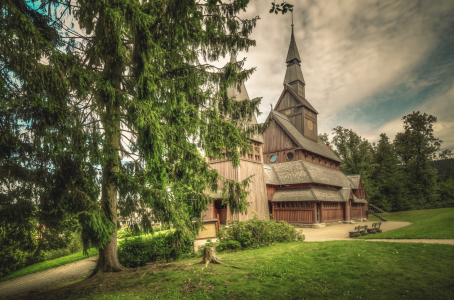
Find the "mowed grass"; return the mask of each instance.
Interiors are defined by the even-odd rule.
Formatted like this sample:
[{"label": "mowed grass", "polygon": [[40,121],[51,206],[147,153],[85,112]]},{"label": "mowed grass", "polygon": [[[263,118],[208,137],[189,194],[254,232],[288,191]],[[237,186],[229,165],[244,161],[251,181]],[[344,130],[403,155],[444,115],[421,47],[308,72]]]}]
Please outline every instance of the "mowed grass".
[{"label": "mowed grass", "polygon": [[[394,213],[381,214],[384,218],[390,221],[402,221],[411,222],[412,224],[406,227],[386,232],[359,237],[362,239],[454,239],[454,208],[443,208],[441,209],[419,210],[415,211],[393,212]],[[380,221],[379,220],[371,216],[370,220],[373,221]]]},{"label": "mowed grass", "polygon": [[[51,260],[37,263],[23,268],[12,273],[4,277],[0,278],[0,282],[13,279],[22,276],[53,268],[63,265],[81,260],[90,257],[97,255],[99,253],[98,249],[92,248],[88,252],[88,256],[83,255],[82,251],[77,253]],[[168,233],[168,232],[172,232],[175,230],[166,230],[162,231],[157,231],[153,234],[143,235],[142,237],[144,240],[151,239],[155,236]],[[124,239],[118,239],[116,244],[120,244]]]},{"label": "mowed grass", "polygon": [[12,273],[4,277],[0,278],[0,281],[4,281],[12,279],[29,274],[35,273],[41,271],[57,267],[63,265],[81,260],[90,257],[97,255],[99,253],[98,249],[92,248],[88,250],[88,256],[84,255],[82,251],[66,256],[55,259],[37,263],[23,268]]},{"label": "mowed grass", "polygon": [[206,269],[204,264],[199,264],[200,259],[188,259],[169,264],[154,265],[118,273],[110,273],[88,279],[62,289],[38,295],[27,295],[36,299],[234,299],[454,299],[454,246],[448,245],[389,243],[369,243],[365,241],[334,241],[330,242],[297,242],[280,244],[265,248],[220,255],[225,263],[242,268],[236,269],[223,265],[210,265]]}]

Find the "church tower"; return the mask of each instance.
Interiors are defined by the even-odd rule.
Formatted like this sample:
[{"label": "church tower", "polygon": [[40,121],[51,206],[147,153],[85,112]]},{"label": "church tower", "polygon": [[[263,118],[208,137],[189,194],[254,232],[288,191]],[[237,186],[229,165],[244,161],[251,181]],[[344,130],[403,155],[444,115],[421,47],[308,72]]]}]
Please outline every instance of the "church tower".
[{"label": "church tower", "polygon": [[366,218],[367,196],[359,176],[347,176],[340,171],[340,159],[325,143],[318,138],[318,124],[317,117],[318,113],[306,98],[305,87],[305,82],[301,68],[301,61],[293,31],[293,23],[289,48],[285,62],[287,66],[284,81],[284,89],[275,107],[267,118],[271,122],[263,134],[264,144],[265,177],[268,201],[271,201],[273,219],[277,221],[281,220],[297,223],[327,223]]},{"label": "church tower", "polygon": [[301,60],[293,32],[293,23],[292,26],[292,32],[286,62],[287,66],[283,84],[284,84],[284,89],[276,105],[274,110],[286,116],[293,125],[304,137],[316,142],[318,139],[317,112],[313,106],[306,100],[305,91],[305,82],[301,67]]},{"label": "church tower", "polygon": [[[257,212],[260,218],[269,218],[270,208],[267,199],[264,168],[263,153],[263,136],[259,133],[250,138],[250,144],[254,149],[253,153],[247,155],[242,157],[238,168],[233,168],[232,162],[226,159],[219,159],[207,158],[212,169],[216,169],[224,178],[241,181],[253,175],[252,182],[248,188],[249,193],[246,200],[250,203],[247,214],[231,214],[228,206],[222,205],[222,195],[211,195],[218,198],[206,211],[202,212],[202,217],[205,219],[217,218],[218,215],[221,223],[225,225],[227,221],[245,221],[253,217],[252,211]],[[244,82],[242,82],[239,92],[236,86],[230,86],[227,90],[228,97],[237,101],[250,100]],[[253,114],[250,122],[244,126],[257,125],[257,120],[255,115]],[[230,61],[232,63],[236,63],[236,57],[232,55]]]}]

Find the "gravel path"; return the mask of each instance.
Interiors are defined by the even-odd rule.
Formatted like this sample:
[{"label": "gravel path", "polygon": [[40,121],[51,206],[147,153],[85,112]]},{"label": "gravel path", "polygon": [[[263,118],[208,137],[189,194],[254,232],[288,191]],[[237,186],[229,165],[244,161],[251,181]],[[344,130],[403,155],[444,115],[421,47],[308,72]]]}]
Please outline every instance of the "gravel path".
[{"label": "gravel path", "polygon": [[98,256],[94,256],[82,260],[36,273],[27,275],[2,282],[0,282],[0,299],[7,299],[30,293],[31,292],[46,288],[50,288],[59,284],[79,279],[89,275],[96,265]]},{"label": "gravel path", "polygon": [[[362,226],[366,225],[370,228],[374,222],[372,221],[368,221],[366,222],[359,222],[355,224],[344,224],[334,225],[322,228],[314,229],[316,228],[297,228],[297,230],[302,230],[305,237],[305,241],[311,242],[322,241],[345,240],[356,240],[349,237],[349,231],[353,231],[356,226]],[[408,226],[412,223],[406,222],[387,221],[389,222],[382,222],[380,227],[384,232]]]},{"label": "gravel path", "polygon": [[[310,242],[328,241],[341,240],[358,241],[358,239],[349,238],[349,231],[353,231],[355,227],[360,225],[362,226],[366,225],[370,228],[374,222],[369,221],[365,222],[359,222],[356,224],[345,224],[335,225],[317,229],[311,228],[297,228],[297,230],[302,230],[306,238],[305,241]],[[385,242],[414,243],[448,244],[454,245],[454,239],[365,239],[360,241]],[[412,223],[406,222],[389,221],[387,222],[382,222],[381,228],[384,232],[405,227]]]}]

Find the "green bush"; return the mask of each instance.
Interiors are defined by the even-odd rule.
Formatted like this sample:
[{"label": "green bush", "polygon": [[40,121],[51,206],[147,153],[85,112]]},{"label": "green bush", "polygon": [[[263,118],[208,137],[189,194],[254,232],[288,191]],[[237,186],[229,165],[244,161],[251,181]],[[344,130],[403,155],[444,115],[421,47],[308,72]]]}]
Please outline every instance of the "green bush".
[{"label": "green bush", "polygon": [[41,252],[38,248],[38,244],[36,240],[37,228],[34,223],[24,224],[24,227],[14,226],[7,224],[4,227],[0,227],[0,277],[3,277],[23,267],[39,261],[43,260]]},{"label": "green bush", "polygon": [[286,222],[282,221],[278,222],[265,220],[266,219],[259,219],[255,213],[253,218],[247,221],[238,221],[230,222],[228,227],[222,228],[218,233],[218,237],[221,243],[229,241],[237,241],[243,249],[248,248],[258,248],[270,245],[277,242],[304,241],[304,235]]},{"label": "green bush", "polygon": [[120,239],[135,237],[140,236],[141,234],[141,233],[134,230],[132,230],[128,227],[127,227],[119,230],[117,230],[117,238]]},{"label": "green bush", "polygon": [[175,247],[174,235],[172,232],[167,234],[157,235],[150,239],[143,239],[140,237],[127,238],[119,244],[118,251],[118,258],[120,263],[125,267],[132,268],[144,265],[149,262],[162,261],[170,261],[179,258],[181,254],[193,252],[193,241],[186,237],[182,237],[180,248]]},{"label": "green bush", "polygon": [[233,240],[226,240],[219,242],[216,247],[216,250],[219,252],[228,252],[241,250],[242,247],[240,242]]}]

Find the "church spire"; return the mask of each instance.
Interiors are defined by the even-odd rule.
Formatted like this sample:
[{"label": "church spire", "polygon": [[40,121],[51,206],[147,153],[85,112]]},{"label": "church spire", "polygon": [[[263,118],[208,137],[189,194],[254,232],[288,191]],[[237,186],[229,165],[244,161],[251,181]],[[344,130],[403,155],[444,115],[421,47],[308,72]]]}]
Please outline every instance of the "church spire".
[{"label": "church spire", "polygon": [[288,52],[286,60],[287,68],[283,84],[291,86],[294,91],[304,98],[305,98],[305,83],[301,68],[301,60],[298,49],[296,43],[293,31],[294,24],[293,23],[293,16],[292,18],[292,31],[290,43]]}]

